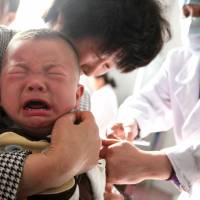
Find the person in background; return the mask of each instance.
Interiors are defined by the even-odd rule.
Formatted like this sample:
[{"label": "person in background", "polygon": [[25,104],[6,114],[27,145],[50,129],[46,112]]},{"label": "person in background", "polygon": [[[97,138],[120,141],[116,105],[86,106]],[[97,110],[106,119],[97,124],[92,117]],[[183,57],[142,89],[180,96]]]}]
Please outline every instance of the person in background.
[{"label": "person in background", "polygon": [[9,25],[15,20],[16,14],[20,1],[21,0],[0,0],[0,25],[4,25],[8,26]]},{"label": "person in background", "polygon": [[[58,30],[69,36],[75,44],[80,55],[80,65],[83,73],[87,75],[100,75],[110,70],[115,67],[122,72],[129,72],[139,67],[147,65],[159,52],[163,46],[165,41],[170,38],[170,32],[168,23],[163,16],[161,5],[157,0],[128,0],[124,1],[118,0],[100,0],[96,1],[90,0],[55,0],[46,15],[45,19],[49,24],[51,28]],[[81,172],[86,171],[96,164],[98,157],[95,157],[98,147],[97,143],[98,139],[95,134],[91,134],[96,131],[96,126],[90,113],[80,112],[79,117],[82,123],[75,125],[71,122],[77,116],[73,114],[66,115],[64,118],[66,121],[60,119],[62,126],[66,131],[65,135],[70,133],[71,140],[79,134],[79,138],[74,139],[75,143],[72,148],[68,149],[69,175],[73,170]],[[14,166],[20,173],[19,180],[22,180],[19,187],[18,181],[13,187],[11,198],[14,199],[16,195],[16,191],[21,192],[25,189],[24,180],[28,180],[24,172],[22,175],[22,169],[25,171],[29,167],[30,159],[26,159],[26,152],[22,151],[14,154],[0,154],[1,163],[5,163],[1,167],[4,173],[0,174],[0,180],[4,180],[4,176],[7,164],[5,161],[5,156],[11,156],[19,166],[10,162],[10,166]],[[11,31],[0,28],[0,36],[1,48],[5,49],[7,42],[12,36]],[[5,180],[4,189],[1,194],[9,193],[10,189],[6,183],[9,180]],[[60,127],[56,126],[55,131],[59,131]],[[10,170],[11,175],[16,171]],[[74,154],[78,155],[74,161]],[[87,153],[93,152],[92,156]],[[85,141],[86,145],[81,142]],[[37,179],[37,175],[33,178]],[[58,137],[58,133],[55,137]]]},{"label": "person in background", "polygon": [[97,76],[105,73],[115,68],[125,73],[130,72],[139,67],[145,66],[158,54],[164,43],[164,41],[170,38],[169,24],[164,18],[162,14],[161,6],[157,0],[128,0],[124,1],[118,0],[113,0],[109,1],[105,0],[54,0],[52,5],[44,17],[44,20],[48,23],[50,27],[63,33],[70,37],[78,49],[80,56],[80,63],[83,74],[90,76]]},{"label": "person in background", "polygon": [[89,84],[93,92],[92,91],[91,100],[91,111],[93,114],[99,128],[101,138],[105,138],[106,136],[106,130],[109,124],[113,122],[117,113],[118,106],[117,97],[114,89],[116,88],[116,84],[115,80],[108,75],[108,73],[107,73],[100,76],[90,77],[89,82]]},{"label": "person in background", "polygon": [[[200,130],[199,126],[200,112],[200,57],[200,0],[180,0],[180,4],[183,12],[184,18],[182,18],[182,31],[183,47],[171,51],[167,57],[161,69],[152,81],[135,97],[131,96],[120,106],[118,119],[120,123],[113,126],[112,136],[118,138],[123,136],[123,139],[127,139],[131,141],[137,136],[144,137],[150,133],[166,131],[172,128],[174,133],[177,144],[176,146],[167,148],[161,151],[143,151],[133,146],[131,142],[126,141],[117,142],[117,140],[107,140],[103,141],[104,148],[100,154],[107,159],[107,168],[108,182],[122,184],[137,183],[147,179],[160,180],[173,180],[175,184],[179,187],[181,192],[179,200],[195,200],[199,199],[200,193]],[[128,127],[130,131],[125,132]]]}]

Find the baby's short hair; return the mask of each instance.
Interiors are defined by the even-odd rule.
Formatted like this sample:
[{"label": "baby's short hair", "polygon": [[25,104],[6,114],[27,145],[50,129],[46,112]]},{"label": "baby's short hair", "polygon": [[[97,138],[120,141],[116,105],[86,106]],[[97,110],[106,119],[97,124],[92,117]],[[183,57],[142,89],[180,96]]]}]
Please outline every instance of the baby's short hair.
[{"label": "baby's short hair", "polygon": [[12,45],[12,43],[18,40],[35,39],[61,39],[67,43],[72,49],[77,57],[78,61],[79,60],[79,56],[78,52],[76,48],[70,39],[66,37],[67,36],[57,31],[56,31],[49,29],[43,28],[41,29],[32,29],[24,31],[21,31],[15,34],[9,43],[7,48]]},{"label": "baby's short hair", "polygon": [[71,40],[61,33],[57,31],[52,30],[50,29],[43,28],[39,29],[33,29],[17,32],[10,41],[6,49],[6,50],[5,54],[3,58],[2,66],[1,69],[4,65],[4,64],[6,56],[5,56],[7,51],[9,51],[9,48],[12,47],[13,43],[20,40],[26,40],[37,39],[35,40],[44,39],[63,40],[72,50],[74,53],[76,60],[77,58],[78,68],[78,69],[80,73],[79,58],[79,54],[76,48],[72,42]]}]

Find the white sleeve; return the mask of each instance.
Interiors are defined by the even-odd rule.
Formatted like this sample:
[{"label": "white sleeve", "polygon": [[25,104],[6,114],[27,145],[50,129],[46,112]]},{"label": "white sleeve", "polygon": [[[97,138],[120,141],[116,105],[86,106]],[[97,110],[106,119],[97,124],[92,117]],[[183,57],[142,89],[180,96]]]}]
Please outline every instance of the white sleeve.
[{"label": "white sleeve", "polygon": [[93,196],[94,200],[103,200],[104,198],[105,189],[106,181],[106,175],[105,171],[106,161],[104,159],[100,159],[97,166],[96,166],[87,172],[87,175],[91,183],[92,188],[94,197]]},{"label": "white sleeve", "polygon": [[172,59],[168,58],[163,65],[159,71],[151,81],[147,83],[147,84],[138,95],[135,96],[133,95],[127,98],[124,103],[120,107],[118,113],[118,122],[129,122],[134,119],[138,122],[140,129],[140,133],[143,138],[150,133],[168,130],[173,126],[173,119],[171,109],[169,82],[169,75],[168,70],[171,60]]}]

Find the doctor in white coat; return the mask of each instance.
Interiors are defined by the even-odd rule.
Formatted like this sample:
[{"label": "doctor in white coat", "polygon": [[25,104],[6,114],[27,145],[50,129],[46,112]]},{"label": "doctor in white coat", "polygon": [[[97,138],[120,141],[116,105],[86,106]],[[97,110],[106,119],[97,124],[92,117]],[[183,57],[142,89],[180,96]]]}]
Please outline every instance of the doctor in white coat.
[{"label": "doctor in white coat", "polygon": [[107,158],[107,167],[108,181],[112,183],[124,184],[135,183],[149,179],[155,179],[164,180],[168,179],[173,180],[180,189],[181,193],[179,199],[184,200],[188,199],[195,200],[200,200],[200,0],[180,0],[185,17],[182,21],[182,34],[184,45],[183,47],[172,51],[168,56],[161,69],[152,82],[147,85],[137,97],[130,96],[122,105],[119,110],[119,120],[124,125],[119,129],[120,124],[113,127],[114,133],[119,136],[120,131],[126,130],[124,124],[128,124],[131,129],[128,133],[128,139],[133,138],[139,134],[142,138],[152,132],[165,131],[173,128],[177,145],[158,152],[148,152],[137,149],[131,143],[123,141],[119,142],[112,140],[103,140],[104,147],[101,153],[102,156]]}]

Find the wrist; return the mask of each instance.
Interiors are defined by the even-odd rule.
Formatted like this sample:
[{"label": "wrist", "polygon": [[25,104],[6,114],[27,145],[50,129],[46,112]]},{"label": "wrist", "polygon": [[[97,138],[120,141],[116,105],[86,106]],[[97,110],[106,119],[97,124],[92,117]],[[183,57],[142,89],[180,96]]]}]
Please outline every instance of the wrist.
[{"label": "wrist", "polygon": [[[51,171],[50,167],[51,168],[49,164],[42,154],[31,154],[26,158],[23,169],[23,174],[19,187],[18,194],[18,198],[21,199],[26,198],[26,197],[40,192],[48,188],[48,184],[49,184],[47,179],[49,178],[49,174],[47,174]],[[49,167],[46,166],[49,165]]]},{"label": "wrist", "polygon": [[146,158],[147,165],[148,167],[146,169],[146,175],[147,179],[160,180],[165,180],[169,179],[172,173],[173,169],[171,164],[168,158],[165,154],[160,152],[161,151],[150,151],[152,152],[148,152]]},{"label": "wrist", "polygon": [[59,148],[50,148],[49,149],[48,151],[44,153],[47,158],[49,163],[50,163],[50,168],[52,168],[52,179],[55,180],[55,184],[58,186],[69,180],[75,176],[78,172],[77,166],[80,166],[77,164],[76,155],[74,159],[71,155],[67,154],[63,154],[64,150]]}]

